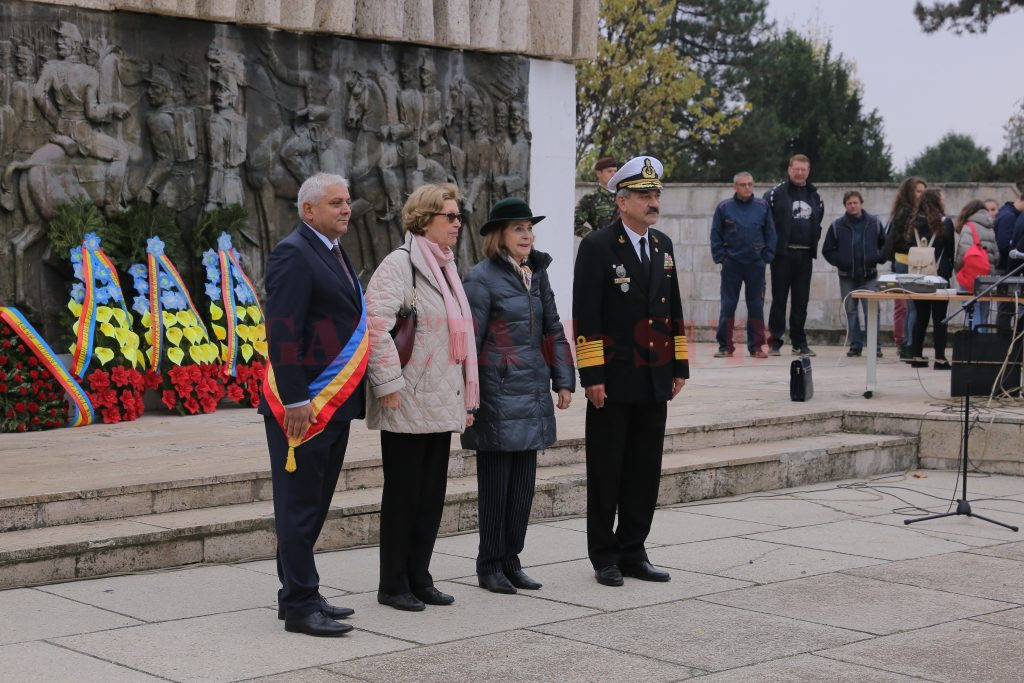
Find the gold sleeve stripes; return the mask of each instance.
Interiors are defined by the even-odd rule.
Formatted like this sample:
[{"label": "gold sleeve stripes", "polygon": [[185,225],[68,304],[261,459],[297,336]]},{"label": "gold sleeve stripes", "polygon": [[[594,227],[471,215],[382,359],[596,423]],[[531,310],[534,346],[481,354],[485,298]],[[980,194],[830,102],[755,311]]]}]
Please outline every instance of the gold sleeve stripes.
[{"label": "gold sleeve stripes", "polygon": [[688,343],[685,335],[683,335],[674,337],[674,356],[675,360],[688,361]]},{"label": "gold sleeve stripes", "polygon": [[603,342],[601,339],[591,341],[587,341],[585,336],[579,336],[576,341],[577,363],[579,368],[584,368],[604,365]]}]

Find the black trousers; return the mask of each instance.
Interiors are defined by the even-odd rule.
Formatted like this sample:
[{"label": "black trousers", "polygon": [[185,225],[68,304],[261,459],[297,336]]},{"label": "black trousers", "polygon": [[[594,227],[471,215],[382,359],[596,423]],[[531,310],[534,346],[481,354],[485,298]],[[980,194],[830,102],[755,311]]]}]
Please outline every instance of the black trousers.
[{"label": "black trousers", "polygon": [[804,347],[807,343],[805,327],[813,266],[812,250],[788,248],[784,253],[778,255],[771,265],[772,301],[769,316],[769,327],[773,346],[781,347],[786,327],[786,315],[787,301],[792,298],[789,316],[790,341],[795,348]]},{"label": "black trousers", "polygon": [[521,564],[518,556],[523,550],[534,495],[537,458],[537,450],[524,451],[481,451],[477,452],[478,516],[480,543],[476,564],[477,574],[482,575],[521,570]]},{"label": "black trousers", "polygon": [[[606,401],[605,406],[599,410],[588,402],[586,420],[587,526],[588,553],[595,570],[612,564],[627,565],[647,560],[644,544],[651,527],[659,490],[667,406],[666,402],[627,404]],[[616,513],[619,525],[615,528]]]},{"label": "black trousers", "polygon": [[277,545],[277,573],[282,586],[278,593],[278,604],[285,609],[288,618],[305,616],[319,610],[319,576],[316,570],[313,549],[326,518],[343,463],[349,436],[350,421],[330,422],[323,432],[295,450],[297,469],[290,474],[284,470],[289,445],[281,427],[273,417],[265,417],[265,426],[270,456]]},{"label": "black trousers", "polygon": [[934,301],[914,300],[917,316],[915,322],[913,338],[911,347],[913,357],[922,357],[925,335],[930,317],[933,325],[933,339],[936,359],[945,359],[945,354],[947,342],[947,326],[942,321],[947,315],[948,301]]},{"label": "black trousers", "polygon": [[410,434],[381,431],[381,440],[384,480],[380,518],[380,591],[393,595],[433,586],[433,579],[429,572],[429,565],[443,511],[447,482],[447,470],[450,451],[451,433]]}]

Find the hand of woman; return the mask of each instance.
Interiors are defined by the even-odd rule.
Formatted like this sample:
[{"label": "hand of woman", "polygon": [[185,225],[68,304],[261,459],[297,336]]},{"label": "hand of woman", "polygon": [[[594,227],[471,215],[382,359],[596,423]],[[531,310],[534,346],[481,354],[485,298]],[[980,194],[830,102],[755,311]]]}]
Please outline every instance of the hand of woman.
[{"label": "hand of woman", "polygon": [[400,395],[397,391],[379,398],[381,407],[385,409],[398,410],[400,407]]},{"label": "hand of woman", "polygon": [[558,397],[557,408],[561,410],[567,409],[571,403],[572,395],[568,388],[562,388],[557,391]]},{"label": "hand of woman", "polygon": [[466,427],[468,428],[472,426],[474,422],[474,414],[470,413],[466,413]]}]

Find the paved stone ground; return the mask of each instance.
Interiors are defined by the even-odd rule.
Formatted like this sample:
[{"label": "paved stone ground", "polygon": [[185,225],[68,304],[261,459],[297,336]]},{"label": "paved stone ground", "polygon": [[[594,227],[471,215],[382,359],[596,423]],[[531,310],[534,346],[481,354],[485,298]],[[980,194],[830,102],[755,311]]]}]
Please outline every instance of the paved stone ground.
[{"label": "paved stone ground", "polygon": [[[597,585],[587,560],[583,519],[565,519],[531,525],[523,560],[531,575],[545,584],[541,591],[499,597],[474,586],[475,533],[439,539],[431,568],[440,588],[457,596],[455,605],[412,615],[376,605],[377,548],[360,548],[317,556],[325,595],[356,610],[353,632],[342,639],[320,639],[286,633],[275,617],[273,561],[197,567],[0,592],[0,671],[5,681],[229,681],[251,679],[274,681],[671,681],[693,678],[706,681],[933,680],[1018,681],[1024,637],[1024,547],[1021,536],[978,520],[961,518],[904,526],[902,521],[913,505],[944,511],[956,487],[956,472],[921,471],[862,482],[834,483],[659,509],[650,539],[650,559],[673,572],[670,584],[651,584],[628,579],[621,589]],[[976,510],[1013,524],[1024,524],[1024,477],[971,475],[969,483]]]}]

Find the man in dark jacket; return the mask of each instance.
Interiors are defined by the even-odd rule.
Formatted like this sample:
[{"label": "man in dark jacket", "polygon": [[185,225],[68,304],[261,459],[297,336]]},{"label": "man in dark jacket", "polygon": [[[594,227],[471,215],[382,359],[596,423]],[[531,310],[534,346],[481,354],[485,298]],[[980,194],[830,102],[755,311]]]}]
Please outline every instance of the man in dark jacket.
[{"label": "man in dark jacket", "polygon": [[791,157],[788,168],[788,180],[777,185],[765,194],[764,198],[771,208],[778,238],[776,253],[771,265],[772,300],[769,317],[769,327],[772,339],[771,355],[780,355],[786,324],[787,303],[792,293],[792,301],[789,317],[789,329],[794,354],[815,355],[808,347],[805,329],[813,262],[816,257],[824,210],[822,201],[815,187],[807,181],[811,161],[804,155],[798,154]]},{"label": "man in dark jacket", "polygon": [[586,419],[587,521],[588,552],[599,584],[621,587],[624,576],[650,581],[670,581],[670,575],[650,565],[645,547],[658,497],[668,401],[677,397],[689,375],[688,350],[671,238],[653,227],[659,218],[663,165],[652,157],[637,157],[625,163],[608,184],[616,189],[619,219],[583,238],[575,264],[573,302],[579,375],[588,400]]},{"label": "man in dark jacket", "polygon": [[[997,266],[997,274],[1004,274],[1007,270],[1009,265],[1009,253],[1015,230],[1015,225],[1024,210],[1024,193],[1013,202],[1007,202],[998,210],[995,220],[994,226],[999,254]],[[998,302],[997,307],[997,325],[1000,329],[1009,330],[1011,326],[1016,305],[1012,302]]]},{"label": "man in dark jacket", "polygon": [[754,179],[750,173],[742,172],[733,177],[734,196],[719,203],[713,215],[710,241],[713,261],[722,266],[720,295],[721,305],[717,333],[718,350],[714,357],[730,357],[734,354],[733,333],[735,312],[741,287],[744,287],[747,311],[746,338],[749,354],[756,358],[766,358],[763,304],[766,265],[773,260],[777,240],[772,215],[767,203],[762,199],[753,197]]},{"label": "man in dark jacket", "polygon": [[[846,213],[832,223],[827,232],[821,252],[826,261],[838,269],[841,295],[846,311],[849,348],[846,356],[855,357],[861,355],[863,344],[862,328],[860,324],[857,301],[850,296],[852,290],[874,288],[877,276],[877,265],[882,261],[881,248],[885,242],[885,234],[877,218],[863,210],[863,197],[857,190],[845,192],[843,200]],[[867,300],[861,300],[865,325],[867,324]],[[880,343],[876,349],[877,356],[882,357]]]}]

